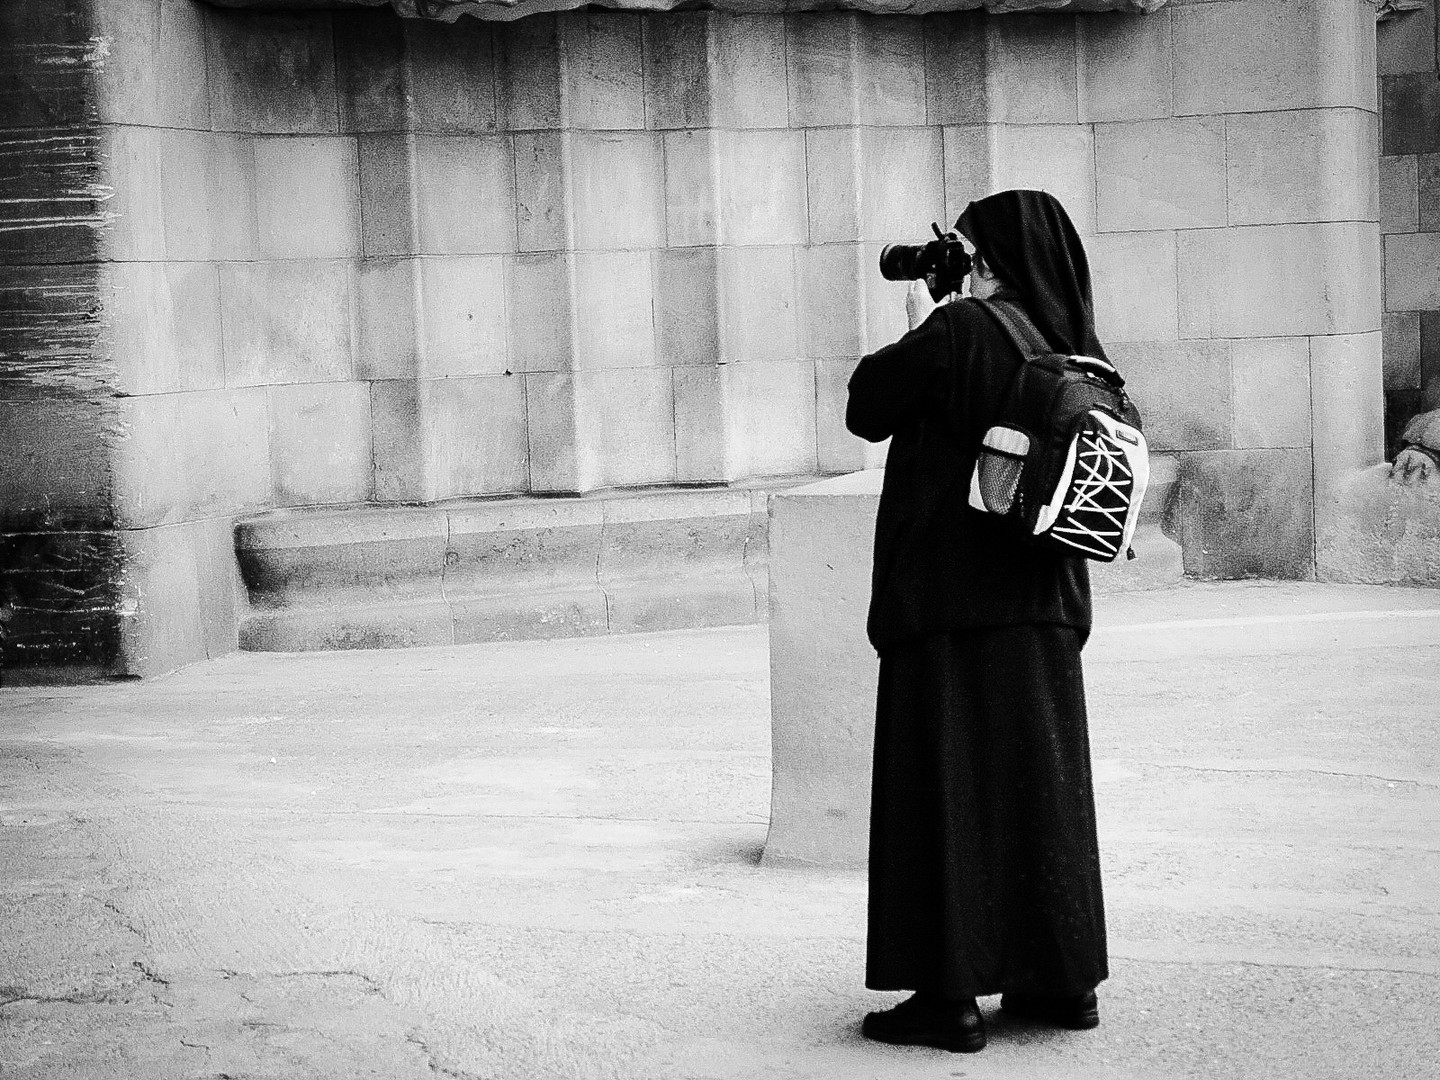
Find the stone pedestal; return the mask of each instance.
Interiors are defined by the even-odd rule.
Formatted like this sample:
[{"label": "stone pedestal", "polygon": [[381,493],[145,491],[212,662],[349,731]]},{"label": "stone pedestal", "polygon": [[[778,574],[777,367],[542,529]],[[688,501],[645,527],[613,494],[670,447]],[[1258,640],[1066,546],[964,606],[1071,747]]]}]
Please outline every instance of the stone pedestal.
[{"label": "stone pedestal", "polygon": [[[866,862],[877,660],[865,634],[873,550],[873,529],[884,470],[868,470],[776,493],[770,497],[770,643],[772,714],[772,794],[770,827],[763,858],[764,863],[859,868]],[[1180,546],[1162,535],[1156,520],[1169,495],[1175,472],[1169,459],[1156,458],[1156,485],[1135,543],[1137,562],[1091,565],[1095,594],[1171,585],[1182,579]]]}]

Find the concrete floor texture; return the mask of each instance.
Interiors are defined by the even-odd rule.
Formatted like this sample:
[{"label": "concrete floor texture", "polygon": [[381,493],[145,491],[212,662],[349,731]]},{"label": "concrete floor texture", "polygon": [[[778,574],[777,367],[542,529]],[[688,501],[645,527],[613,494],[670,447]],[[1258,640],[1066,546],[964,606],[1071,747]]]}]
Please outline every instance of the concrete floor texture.
[{"label": "concrete floor texture", "polygon": [[930,1078],[1440,1077],[1440,591],[1225,582],[1102,598],[1086,660],[1112,957],[1099,1030],[1071,1034],[1008,1020],[985,998],[991,1045],[977,1056],[877,1045],[858,1036],[860,1015],[900,998],[864,990],[864,874],[761,866],[769,802],[767,639],[764,626],[378,652],[235,655],[154,681],[97,687],[0,689],[0,1075],[11,1078],[593,1078],[687,1080]]}]

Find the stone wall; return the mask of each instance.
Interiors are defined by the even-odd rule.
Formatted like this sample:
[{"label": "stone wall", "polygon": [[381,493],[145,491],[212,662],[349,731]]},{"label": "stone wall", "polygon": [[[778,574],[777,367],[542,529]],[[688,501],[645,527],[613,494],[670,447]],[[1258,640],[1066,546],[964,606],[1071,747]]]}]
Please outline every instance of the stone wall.
[{"label": "stone wall", "polygon": [[1387,450],[1392,457],[1407,421],[1417,413],[1440,407],[1440,74],[1437,70],[1435,8],[1430,0],[1420,10],[1400,13],[1378,25],[1378,55],[1384,136],[1380,161],[1381,220],[1385,266],[1384,369]]},{"label": "stone wall", "polygon": [[1363,0],[1212,0],[1139,16],[584,14],[541,16],[512,24],[407,22],[381,11],[278,13],[225,11],[184,0],[89,0],[103,62],[95,76],[95,125],[115,219],[94,262],[114,423],[83,442],[103,465],[105,522],[124,553],[120,668],[137,673],[163,670],[235,647],[234,520],[262,509],[743,480],[874,467],[884,455],[843,431],[844,386],[857,357],[900,333],[902,288],[879,280],[874,262],[883,241],[927,236],[930,220],[952,221],[970,198],[1003,186],[1045,186],[1065,200],[1091,249],[1101,333],[1131,380],[1158,450],[1181,462],[1169,521],[1197,575],[1309,576],[1332,477],[1378,459],[1381,411],[1373,7]]}]

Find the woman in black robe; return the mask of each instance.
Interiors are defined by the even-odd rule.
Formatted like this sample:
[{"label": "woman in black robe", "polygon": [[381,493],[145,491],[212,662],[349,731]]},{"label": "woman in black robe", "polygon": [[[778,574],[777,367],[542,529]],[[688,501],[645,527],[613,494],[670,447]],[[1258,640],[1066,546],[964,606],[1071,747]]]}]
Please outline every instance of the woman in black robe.
[{"label": "woman in black robe", "polygon": [[[877,519],[869,636],[880,657],[872,802],[866,986],[917,992],[894,1009],[868,1014],[862,1029],[871,1038],[969,1051],[984,1047],[985,1027],[974,998],[1002,992],[1005,1011],[1075,1029],[1099,1023],[1093,988],[1107,976],[1104,918],[1080,652],[1092,623],[1086,563],[1024,545],[967,504],[967,484],[983,434],[997,419],[1001,397],[1023,359],[999,324],[973,299],[944,303],[899,341],[861,360],[849,384],[847,427],[869,441],[891,440]],[[976,251],[972,296],[1017,299],[1056,352],[1105,356],[1095,334],[1088,263],[1079,238],[1060,202],[1042,191],[1005,191],[970,204],[956,225]]]}]

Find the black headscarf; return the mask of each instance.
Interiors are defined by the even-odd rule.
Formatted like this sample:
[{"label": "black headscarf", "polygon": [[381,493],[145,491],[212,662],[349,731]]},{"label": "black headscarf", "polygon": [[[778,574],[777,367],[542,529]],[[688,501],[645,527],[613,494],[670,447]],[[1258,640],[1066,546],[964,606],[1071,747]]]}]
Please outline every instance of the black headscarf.
[{"label": "black headscarf", "polygon": [[1018,292],[1020,301],[1050,345],[1058,352],[1107,358],[1095,333],[1091,284],[1087,258],[1081,241],[1065,209],[1053,195],[1036,190],[1006,190],[970,203],[955,226],[975,247],[993,273]]}]

